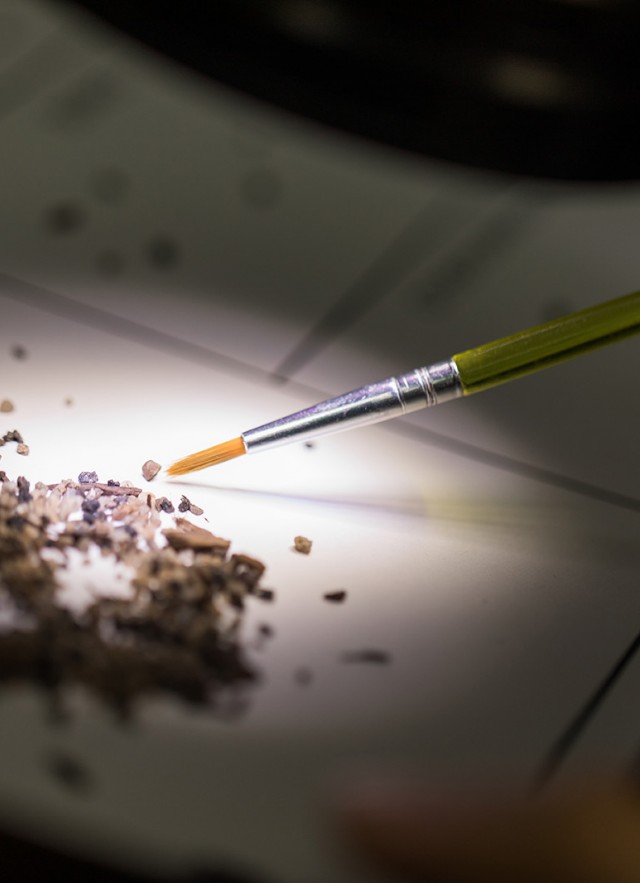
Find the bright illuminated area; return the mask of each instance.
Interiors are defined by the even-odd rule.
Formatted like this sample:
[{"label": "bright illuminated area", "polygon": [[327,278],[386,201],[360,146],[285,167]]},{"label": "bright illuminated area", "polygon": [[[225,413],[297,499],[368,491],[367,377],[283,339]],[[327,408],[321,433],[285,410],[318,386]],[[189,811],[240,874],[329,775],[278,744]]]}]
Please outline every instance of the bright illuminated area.
[{"label": "bright illuminated area", "polygon": [[[637,695],[640,664],[635,657],[559,754],[568,728],[633,641],[640,623],[637,344],[631,340],[507,386],[387,423],[247,456],[181,478],[144,480],[141,465],[150,458],[163,465],[326,398],[640,287],[638,188],[585,192],[484,178],[330,138],[195,83],[90,29],[76,30],[39,3],[6,4],[25,33],[56,32],[61,71],[26,103],[0,118],[0,159],[4,174],[0,247],[0,403],[0,437],[16,428],[30,448],[25,457],[10,439],[0,449],[0,471],[51,485],[87,470],[179,504],[183,495],[204,513],[183,515],[267,567],[260,583],[274,598],[247,597],[236,639],[258,678],[223,697],[217,708],[195,707],[159,692],[136,701],[128,724],[90,690],[63,689],[68,720],[53,720],[43,688],[0,677],[0,822],[142,868],[191,868],[195,861],[245,870],[261,881],[369,881],[346,863],[326,833],[326,803],[355,777],[403,774],[440,789],[493,786],[526,794],[542,769],[550,770],[548,789],[586,771],[616,772],[632,762],[640,744]],[[98,596],[130,598],[131,569],[95,552],[70,551],[58,603],[78,612]],[[51,755],[73,758],[91,783],[82,794],[51,774]],[[0,578],[0,651],[16,624]],[[175,526],[176,513],[158,512],[157,543]],[[313,540],[310,555],[293,549],[297,535]],[[98,45],[103,55],[99,71],[89,60]]]}]

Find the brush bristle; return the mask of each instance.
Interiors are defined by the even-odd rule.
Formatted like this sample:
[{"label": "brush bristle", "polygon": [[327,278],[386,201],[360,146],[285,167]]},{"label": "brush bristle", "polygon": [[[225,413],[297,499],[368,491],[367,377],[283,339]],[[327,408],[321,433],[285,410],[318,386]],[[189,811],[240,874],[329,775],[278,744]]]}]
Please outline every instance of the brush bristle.
[{"label": "brush bristle", "polygon": [[218,464],[245,454],[246,451],[242,436],[192,454],[172,464],[167,470],[169,475],[182,475]]}]

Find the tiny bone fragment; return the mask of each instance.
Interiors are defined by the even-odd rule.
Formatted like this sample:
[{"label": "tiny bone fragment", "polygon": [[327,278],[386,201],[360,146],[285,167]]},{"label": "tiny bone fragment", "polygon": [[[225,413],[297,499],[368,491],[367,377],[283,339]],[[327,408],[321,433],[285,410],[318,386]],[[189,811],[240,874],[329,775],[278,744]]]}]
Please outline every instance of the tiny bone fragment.
[{"label": "tiny bone fragment", "polygon": [[294,548],[297,552],[308,555],[310,553],[312,546],[312,541],[306,537],[302,536],[295,536],[294,539]]},{"label": "tiny bone fragment", "polygon": [[142,469],[142,474],[145,480],[149,481],[153,480],[161,469],[161,465],[155,461],[150,459],[143,464]]},{"label": "tiny bone fragment", "polygon": [[344,663],[365,663],[383,665],[391,663],[391,655],[386,651],[375,649],[361,649],[363,650],[350,651],[343,654],[341,658]]},{"label": "tiny bone fragment", "polygon": [[5,413],[9,413],[14,411],[14,405],[9,399],[5,399],[0,402],[0,412]]},{"label": "tiny bone fragment", "polygon": [[28,445],[22,442],[18,444],[16,450],[19,455],[28,456],[30,451],[30,449]]},{"label": "tiny bone fragment", "polygon": [[334,603],[341,603],[345,601],[347,596],[346,590],[336,590],[334,591],[325,592],[323,596],[324,600]]}]

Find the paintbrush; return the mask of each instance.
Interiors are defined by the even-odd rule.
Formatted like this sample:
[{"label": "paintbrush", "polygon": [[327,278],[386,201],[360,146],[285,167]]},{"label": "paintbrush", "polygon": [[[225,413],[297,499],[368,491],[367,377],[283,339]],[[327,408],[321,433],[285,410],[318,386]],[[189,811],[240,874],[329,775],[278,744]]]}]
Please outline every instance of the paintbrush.
[{"label": "paintbrush", "polygon": [[640,291],[550,321],[453,356],[449,359],[365,386],[264,425],[245,431],[238,437],[190,455],[176,462],[167,470],[170,475],[179,475],[202,469],[246,454],[382,421],[484,390],[564,361],[601,346],[618,341],[640,331]]}]

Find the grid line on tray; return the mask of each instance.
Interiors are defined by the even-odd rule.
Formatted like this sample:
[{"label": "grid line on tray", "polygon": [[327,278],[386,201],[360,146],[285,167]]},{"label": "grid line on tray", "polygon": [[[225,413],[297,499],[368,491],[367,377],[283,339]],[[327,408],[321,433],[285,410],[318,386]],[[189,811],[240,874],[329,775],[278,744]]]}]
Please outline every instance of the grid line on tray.
[{"label": "grid line on tray", "polygon": [[[70,74],[79,72],[73,52],[70,52],[70,42],[63,32],[57,30],[41,38],[36,45],[22,53],[1,72],[0,79],[0,122],[35,99],[55,82]],[[92,58],[88,65],[85,60],[83,66],[93,66],[96,58]]]},{"label": "grid line on tray", "polygon": [[415,298],[421,309],[452,295],[454,288],[472,272],[478,273],[481,264],[492,258],[501,245],[519,235],[529,213],[518,198],[518,187],[511,185],[501,191],[479,211],[473,214],[452,237],[447,238],[430,251],[428,247],[430,229],[439,223],[438,200],[437,193],[420,209],[381,253],[377,255],[335,302],[300,339],[274,370],[274,374],[283,382],[289,380],[292,376],[393,291],[429,267],[428,279]]},{"label": "grid line on tray", "polygon": [[558,737],[549,750],[534,778],[534,790],[538,790],[547,785],[559,770],[569,753],[604,703],[607,697],[640,649],[640,633],[638,633],[627,647],[595,689]]},{"label": "grid line on tray", "polygon": [[[267,385],[274,382],[273,372],[242,360],[216,351],[95,306],[80,302],[68,296],[0,272],[0,297],[4,297],[77,323],[187,360],[244,379]],[[441,449],[473,461],[550,486],[633,512],[640,512],[640,499],[555,472],[412,423],[405,420],[396,420],[383,425],[386,430],[421,443]],[[287,388],[315,401],[328,397],[328,393],[292,378]]]},{"label": "grid line on tray", "polygon": [[469,226],[464,228],[450,250],[444,250],[440,259],[436,261],[425,282],[415,296],[416,305],[423,309],[437,307],[446,300],[450,304],[455,297],[459,297],[470,280],[478,277],[491,262],[505,252],[523,233],[532,216],[530,207],[523,202],[518,188],[514,185],[493,200],[487,210]]},{"label": "grid line on tray", "polygon": [[428,235],[428,226],[434,222],[434,197],[431,197],[390,242],[361,272],[334,303],[306,332],[274,370],[274,375],[283,382],[289,382],[293,374],[310,361],[327,346],[336,335],[350,326],[395,288],[415,263],[416,255],[423,248]]}]

